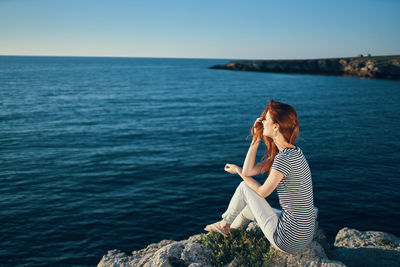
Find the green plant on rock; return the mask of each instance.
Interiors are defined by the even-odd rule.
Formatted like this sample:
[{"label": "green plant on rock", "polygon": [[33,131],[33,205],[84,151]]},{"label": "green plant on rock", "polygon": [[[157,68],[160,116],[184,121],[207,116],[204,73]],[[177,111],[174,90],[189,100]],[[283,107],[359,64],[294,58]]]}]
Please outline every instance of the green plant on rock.
[{"label": "green plant on rock", "polygon": [[236,229],[231,229],[231,235],[228,237],[224,237],[220,234],[216,232],[210,232],[207,234],[201,234],[197,242],[201,244],[203,247],[211,252],[211,256],[208,260],[212,266],[222,266],[231,262],[234,258],[238,262],[239,266],[266,267],[275,259],[275,248],[271,247],[269,242],[259,228],[251,231],[246,231],[243,227]]}]

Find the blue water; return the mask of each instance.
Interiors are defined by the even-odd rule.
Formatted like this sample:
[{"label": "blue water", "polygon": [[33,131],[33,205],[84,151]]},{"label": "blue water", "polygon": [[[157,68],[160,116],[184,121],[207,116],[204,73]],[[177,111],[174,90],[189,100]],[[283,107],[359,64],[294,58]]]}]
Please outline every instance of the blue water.
[{"label": "blue water", "polygon": [[[207,69],[211,65],[227,63],[227,60],[190,59],[19,57],[0,57],[0,263],[7,265],[56,265],[60,266],[83,265],[96,265],[108,250],[116,248],[128,253],[164,239],[180,240],[202,232],[205,225],[220,218],[241,178],[224,172],[225,163],[242,164],[250,142],[249,129],[270,98],[292,104],[298,112],[301,129],[297,145],[301,147],[309,162],[312,171],[316,206],[320,209],[319,222],[332,242],[339,229],[346,226],[364,230],[378,230],[400,235],[398,224],[400,217],[399,175],[400,151],[400,82],[331,76],[240,72]],[[275,192],[268,200],[272,206],[279,207]],[[262,184],[266,176],[256,176]],[[261,146],[258,156],[266,149]]]}]

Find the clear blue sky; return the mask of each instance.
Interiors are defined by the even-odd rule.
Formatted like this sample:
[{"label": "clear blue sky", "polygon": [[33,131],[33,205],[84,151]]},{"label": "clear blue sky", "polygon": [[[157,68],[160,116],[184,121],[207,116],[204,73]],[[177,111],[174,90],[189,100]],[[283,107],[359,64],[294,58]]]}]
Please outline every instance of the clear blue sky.
[{"label": "clear blue sky", "polygon": [[356,56],[361,53],[370,53],[374,55],[389,55],[400,54],[400,0],[320,0],[316,1],[260,0],[141,0],[0,0],[0,55],[50,55],[85,56],[161,57],[252,59],[293,59]]}]

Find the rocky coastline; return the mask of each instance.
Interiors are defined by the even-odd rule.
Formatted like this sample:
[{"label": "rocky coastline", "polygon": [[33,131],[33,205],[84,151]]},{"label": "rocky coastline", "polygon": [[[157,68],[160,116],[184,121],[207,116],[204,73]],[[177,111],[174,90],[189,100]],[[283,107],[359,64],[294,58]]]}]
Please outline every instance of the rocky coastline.
[{"label": "rocky coastline", "polygon": [[341,58],[312,59],[296,60],[252,60],[232,61],[226,64],[211,66],[210,69],[219,69],[243,71],[268,72],[283,73],[313,74],[328,75],[333,75],[379,79],[383,79],[400,80],[400,55],[394,55],[392,56],[365,56]]},{"label": "rocky coastline", "polygon": [[[276,256],[271,266],[281,267],[286,266],[323,266],[327,267],[360,266],[366,267],[371,266],[400,266],[400,238],[396,236],[383,232],[373,231],[360,231],[345,227],[338,232],[333,245],[327,243],[325,235],[321,229],[316,230],[314,239],[310,245],[301,251],[294,255],[289,254],[276,251]],[[145,248],[134,252],[130,255],[115,249],[108,251],[97,265],[99,267],[131,267],[135,266],[142,267],[156,266],[165,267],[201,267],[199,266],[211,267],[207,260],[211,253],[205,249],[196,240],[200,239],[200,235],[194,235],[185,240],[180,241],[168,240],[163,240],[158,243],[151,244]],[[239,265],[234,258],[234,260],[223,267],[234,267]],[[254,222],[247,227],[247,232],[259,226]]]}]

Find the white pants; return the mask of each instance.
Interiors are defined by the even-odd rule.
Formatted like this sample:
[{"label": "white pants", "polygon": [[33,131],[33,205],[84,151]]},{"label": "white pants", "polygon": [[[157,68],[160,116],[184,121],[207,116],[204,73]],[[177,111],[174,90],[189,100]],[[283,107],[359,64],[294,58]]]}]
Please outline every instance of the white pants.
[{"label": "white pants", "polygon": [[273,236],[278,223],[278,213],[282,211],[275,209],[273,209],[266,200],[253,191],[243,180],[236,190],[230,202],[227,210],[222,216],[225,222],[231,224],[231,228],[237,228],[241,226],[246,226],[251,221],[256,220],[262,231],[273,247],[279,250],[274,241]]}]

